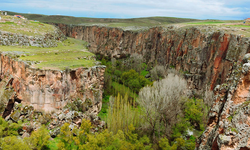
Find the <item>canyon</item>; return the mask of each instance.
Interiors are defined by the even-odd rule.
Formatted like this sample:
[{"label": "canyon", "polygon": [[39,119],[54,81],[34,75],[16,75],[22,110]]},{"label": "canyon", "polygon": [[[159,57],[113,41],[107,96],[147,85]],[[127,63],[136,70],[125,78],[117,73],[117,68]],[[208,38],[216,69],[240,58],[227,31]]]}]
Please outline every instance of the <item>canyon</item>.
[{"label": "canyon", "polygon": [[232,149],[243,150],[250,149],[249,126],[249,71],[250,67],[249,63],[250,39],[240,35],[229,34],[221,30],[212,31],[210,27],[195,27],[179,28],[174,26],[164,27],[155,27],[148,30],[141,31],[123,30],[118,28],[114,28],[95,26],[77,26],[62,24],[50,23],[56,26],[67,36],[83,40],[88,42],[90,51],[94,53],[109,57],[120,58],[129,57],[132,53],[137,53],[142,55],[146,63],[151,67],[155,65],[162,65],[168,68],[173,68],[184,73],[191,89],[202,92],[207,84],[211,90],[214,90],[215,95],[212,107],[209,114],[209,120],[206,129],[200,138],[197,140],[196,149],[210,149],[214,150],[223,149]]},{"label": "canyon", "polygon": [[[250,78],[250,39],[241,35],[230,34],[222,30],[214,30],[211,26],[183,27],[174,26],[156,27],[144,30],[125,30],[118,28],[113,28],[102,26],[83,26],[49,23],[56,26],[60,31],[56,31],[54,36],[47,36],[49,40],[41,38],[25,37],[7,33],[0,33],[0,45],[12,45],[46,47],[52,47],[57,46],[55,42],[65,39],[65,36],[86,41],[89,43],[88,48],[92,53],[109,58],[126,58],[135,53],[142,55],[145,63],[149,66],[149,70],[156,65],[162,65],[166,68],[174,68],[183,74],[188,83],[189,87],[194,94],[201,94],[208,86],[215,94],[212,108],[209,113],[209,118],[206,129],[196,142],[196,149],[210,149],[214,150],[221,149],[229,150],[232,149],[243,150],[250,149],[249,124],[250,104],[249,98]],[[16,55],[12,56],[5,52],[1,52],[0,57],[0,66],[1,64],[0,76],[1,80],[0,85],[1,104],[0,111],[1,116],[15,120],[13,115],[20,117],[19,109],[13,111],[14,103],[21,103],[27,106],[31,106],[36,110],[42,110],[48,112],[62,110],[69,100],[80,99],[91,114],[96,114],[101,110],[102,104],[102,95],[103,91],[105,66],[97,65],[90,67],[80,67],[73,69],[58,70],[54,69],[41,69],[32,67],[28,62],[20,61]],[[75,114],[65,109],[63,113],[54,118],[63,118],[64,114]]]}]

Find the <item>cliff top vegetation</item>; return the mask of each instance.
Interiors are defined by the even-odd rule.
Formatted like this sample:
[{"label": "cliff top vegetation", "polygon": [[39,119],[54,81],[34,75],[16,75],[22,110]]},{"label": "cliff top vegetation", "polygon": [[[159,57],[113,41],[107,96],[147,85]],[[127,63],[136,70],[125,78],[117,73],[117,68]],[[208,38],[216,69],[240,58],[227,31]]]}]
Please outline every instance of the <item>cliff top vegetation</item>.
[{"label": "cliff top vegetation", "polygon": [[178,24],[177,26],[182,27],[193,27],[193,26],[201,28],[202,30],[206,32],[217,31],[219,30],[229,34],[234,34],[239,35],[239,34],[245,37],[250,37],[250,24],[246,23],[245,24],[243,20],[205,20],[201,21],[197,21],[185,23]]},{"label": "cliff top vegetation", "polygon": [[[123,19],[119,19],[101,18],[97,18],[77,17],[68,16],[54,15],[48,15],[34,14],[30,14],[18,13],[19,14],[31,20],[38,20],[42,22],[60,23],[67,24],[71,24],[73,23],[77,25],[81,24],[84,25],[105,25],[111,27],[118,27],[137,26],[150,26],[161,25],[177,23],[188,22],[195,21],[199,21],[196,19],[183,18],[167,17],[151,17],[139,18]],[[16,12],[9,12],[8,10],[8,14],[12,15],[17,14]]]},{"label": "cliff top vegetation", "polygon": [[[99,26],[116,27],[121,28],[125,30],[137,30],[135,31],[145,30],[156,26],[169,27],[169,25],[173,25],[178,28],[182,27],[186,28],[187,27],[198,27],[202,30],[206,32],[217,31],[222,31],[229,34],[239,34],[246,37],[250,37],[250,24],[244,23],[243,24],[244,20],[203,20],[183,18],[167,17],[149,17],[141,18],[121,19],[99,18],[74,17],[70,16],[51,15],[31,14],[25,14],[19,13],[25,17],[32,20],[38,20],[42,22],[49,23],[57,23],[70,24],[74,23],[74,25],[81,25],[90,26],[95,25]],[[17,13],[13,12],[8,12],[8,14],[13,15]]]},{"label": "cliff top vegetation", "polygon": [[0,31],[5,31],[7,32],[21,34],[29,36],[36,36],[43,35],[47,33],[50,33],[56,30],[56,29],[54,26],[47,24],[42,23],[38,21],[36,21],[28,20],[24,18],[20,18],[15,16],[8,15],[6,16],[1,16],[0,25]]},{"label": "cliff top vegetation", "polygon": [[72,69],[80,67],[89,67],[94,66],[96,61],[95,59],[95,55],[89,52],[86,47],[88,42],[84,42],[84,41],[71,38],[69,38],[63,42],[59,42],[57,47],[45,48],[36,47],[30,46],[0,46],[0,51],[6,54],[19,60],[25,61],[31,65],[35,68],[43,69],[62,70],[68,68]]}]

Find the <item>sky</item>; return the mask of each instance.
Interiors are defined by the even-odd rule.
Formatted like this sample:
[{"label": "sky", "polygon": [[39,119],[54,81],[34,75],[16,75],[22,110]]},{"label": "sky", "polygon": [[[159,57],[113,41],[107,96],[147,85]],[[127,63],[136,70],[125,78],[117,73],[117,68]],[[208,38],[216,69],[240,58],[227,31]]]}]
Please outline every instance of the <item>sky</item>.
[{"label": "sky", "polygon": [[129,18],[148,17],[155,16],[178,17],[183,18],[206,19],[236,20],[242,20],[246,18],[250,18],[250,0],[0,0],[0,10],[4,10],[17,12],[22,13],[42,14],[49,15],[62,15],[80,17],[108,18]]}]

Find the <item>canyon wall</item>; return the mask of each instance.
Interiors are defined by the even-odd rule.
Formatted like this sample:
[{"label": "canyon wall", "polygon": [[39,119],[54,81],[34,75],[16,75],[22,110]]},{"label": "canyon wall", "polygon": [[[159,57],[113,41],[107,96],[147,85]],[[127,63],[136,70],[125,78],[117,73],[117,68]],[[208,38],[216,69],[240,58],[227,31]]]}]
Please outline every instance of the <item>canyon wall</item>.
[{"label": "canyon wall", "polygon": [[217,84],[221,84],[225,82],[227,77],[229,76],[233,69],[233,64],[242,59],[245,53],[250,52],[250,40],[239,35],[226,34],[222,31],[210,32],[208,26],[206,29],[192,28],[178,28],[172,27],[165,28],[157,27],[144,31],[125,31],[121,29],[95,26],[73,26],[61,24],[54,24],[67,36],[87,41],[90,45],[89,49],[94,53],[106,56],[119,58],[126,57],[134,53],[142,54],[148,65],[152,66],[156,64],[163,65],[167,67],[174,67],[178,70],[182,70],[186,75],[186,77],[192,89],[202,89],[207,83],[212,91]]},{"label": "canyon wall", "polygon": [[197,141],[196,150],[217,150],[221,149],[230,150],[246,150],[250,149],[250,101],[249,97],[250,93],[250,54],[246,54],[250,52],[250,39],[237,35],[227,34],[222,31],[212,31],[211,27],[199,28],[180,28],[170,27],[166,29],[158,27],[152,28],[146,31],[123,31],[123,29],[92,26],[72,26],[61,24],[54,24],[60,28],[65,35],[84,40],[90,43],[90,50],[94,53],[116,58],[126,57],[134,53],[142,54],[146,63],[151,66],[158,64],[168,67],[173,67],[184,72],[191,89],[202,89],[208,84],[211,90],[214,90],[215,95],[213,105],[209,114],[209,118],[206,129],[202,135]]},{"label": "canyon wall", "polygon": [[72,70],[68,69],[63,71],[53,70],[43,70],[32,68],[29,65],[22,61],[18,61],[11,58],[3,53],[0,53],[0,77],[2,81],[6,81],[5,84],[13,88],[14,94],[11,99],[13,100],[21,102],[25,105],[32,105],[35,109],[39,110],[50,111],[61,109],[66,105],[67,101],[78,98],[82,100],[86,103],[86,107],[91,108],[91,113],[98,113],[101,108],[102,94],[104,79],[105,66],[97,66],[89,68],[80,68]]}]

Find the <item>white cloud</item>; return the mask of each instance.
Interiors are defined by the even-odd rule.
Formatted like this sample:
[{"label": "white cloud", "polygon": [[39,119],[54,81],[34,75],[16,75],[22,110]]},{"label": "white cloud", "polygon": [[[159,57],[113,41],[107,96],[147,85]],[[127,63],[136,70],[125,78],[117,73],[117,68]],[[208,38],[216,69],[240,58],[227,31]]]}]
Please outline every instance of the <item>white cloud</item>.
[{"label": "white cloud", "polygon": [[[82,13],[105,13],[138,17],[155,16],[171,16],[178,17],[201,18],[216,18],[235,17],[240,16],[249,15],[249,9],[238,6],[238,5],[242,5],[246,8],[250,4],[249,0],[237,0],[239,1],[231,0],[168,0],[106,0],[44,0],[21,0],[23,1],[15,0],[11,0],[7,2],[9,3],[0,2],[0,6],[3,5],[10,7],[12,6],[19,7],[32,8],[43,9],[47,11],[51,10],[52,11],[57,12],[61,14],[67,14],[67,12]],[[235,5],[237,7],[231,7]]]}]

